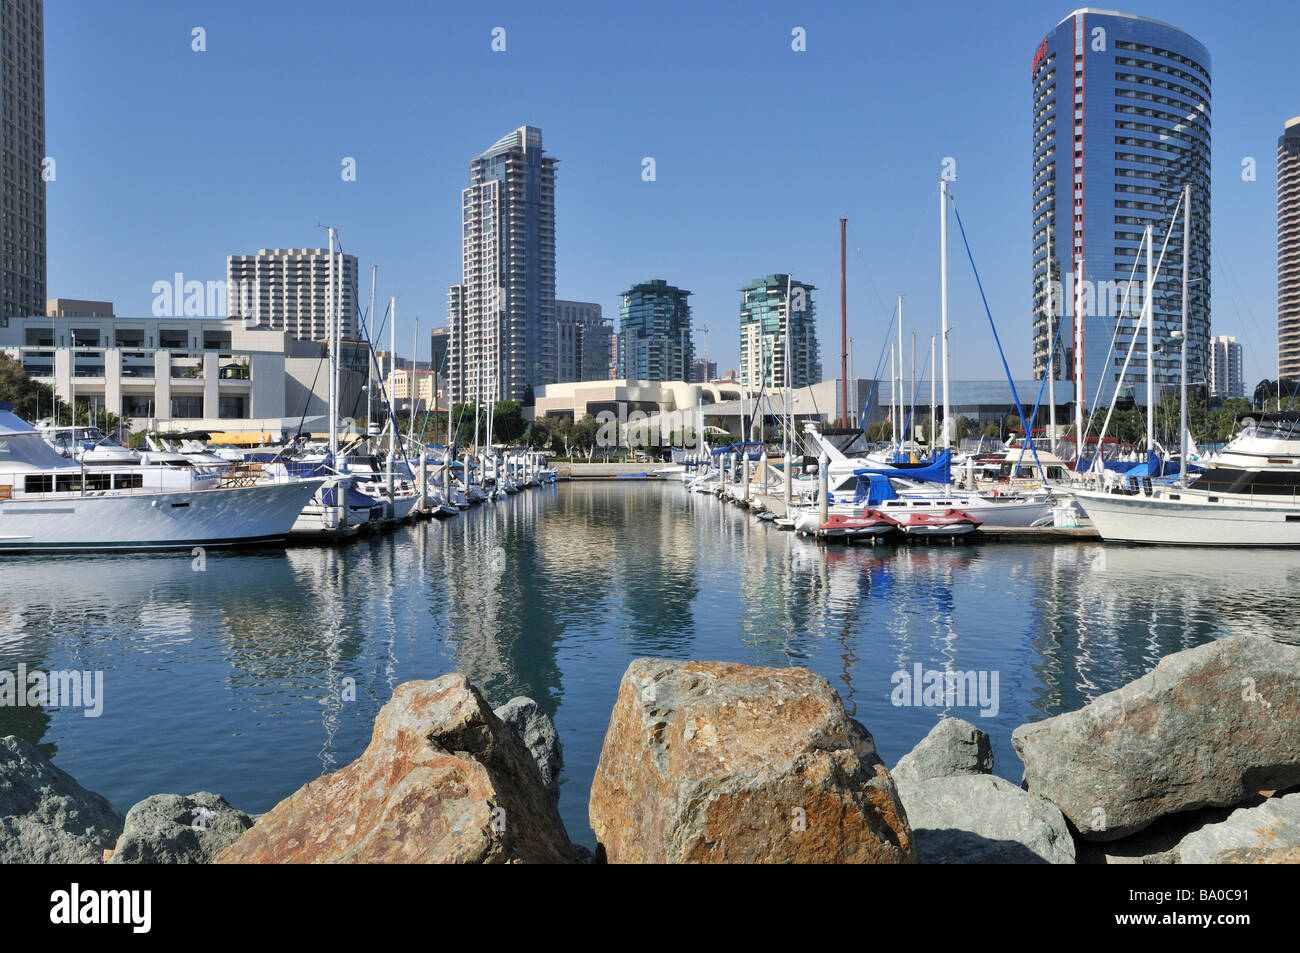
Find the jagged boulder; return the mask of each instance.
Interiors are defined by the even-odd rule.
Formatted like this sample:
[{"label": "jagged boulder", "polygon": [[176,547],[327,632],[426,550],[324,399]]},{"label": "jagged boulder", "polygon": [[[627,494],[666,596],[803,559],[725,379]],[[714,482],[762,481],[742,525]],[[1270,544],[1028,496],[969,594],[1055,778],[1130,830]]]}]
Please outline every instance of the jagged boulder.
[{"label": "jagged boulder", "polygon": [[254,823],[248,814],[233,808],[220,796],[206,791],[187,796],[168,794],[154,795],[139,802],[128,811],[122,834],[106,862],[118,864],[148,864],[210,863],[219,852],[239,839]]},{"label": "jagged boulder", "polygon": [[377,716],[370,744],[356,761],[303,787],[262,816],[242,838],[217,856],[216,863],[329,862],[398,863],[575,863],[574,852],[555,805],[527,749],[461,674],[449,674],[435,680],[401,684]]},{"label": "jagged boulder", "polygon": [[112,846],[123,826],[123,817],[105,798],[84,788],[71,776],[55,766],[27,741],[15,736],[0,738],[0,863],[100,863],[104,850]]},{"label": "jagged boulder", "polygon": [[1238,858],[1255,856],[1267,851],[1285,850],[1300,851],[1300,792],[1278,798],[1271,798],[1256,806],[1239,808],[1222,821],[1204,826],[1182,838],[1176,849],[1180,863],[1219,863],[1221,855],[1230,853],[1234,862],[1243,862]]},{"label": "jagged boulder", "polygon": [[1018,727],[1011,740],[1023,762],[1029,790],[1055,803],[1085,839],[1100,841],[1115,840],[1144,828],[1162,816],[1203,807],[1237,804],[1258,790],[1287,788],[1300,782],[1300,647],[1253,636],[1234,636],[1164,657],[1150,673],[1076,711]]},{"label": "jagged boulder", "polygon": [[867,730],[847,716],[840,700],[825,679],[803,668],[771,669],[724,663],[640,659],[633,661],[623,677],[591,791],[589,818],[610,863],[915,862],[911,833],[892,781]]},{"label": "jagged boulder", "polygon": [[966,775],[898,781],[897,788],[910,823],[920,863],[1035,863],[1072,864],[1076,860],[1073,840],[1062,813],[1052,804],[994,775]]},{"label": "jagged boulder", "polygon": [[940,719],[927,735],[909,752],[901,758],[890,772],[896,783],[962,775],[991,774],[994,768],[994,758],[989,735],[969,722],[957,718],[945,717]]},{"label": "jagged boulder", "polygon": [[555,800],[559,799],[559,775],[563,766],[563,754],[558,734],[551,719],[532,698],[519,696],[494,709],[494,713],[517,735],[529,752],[537,766],[544,784]]}]

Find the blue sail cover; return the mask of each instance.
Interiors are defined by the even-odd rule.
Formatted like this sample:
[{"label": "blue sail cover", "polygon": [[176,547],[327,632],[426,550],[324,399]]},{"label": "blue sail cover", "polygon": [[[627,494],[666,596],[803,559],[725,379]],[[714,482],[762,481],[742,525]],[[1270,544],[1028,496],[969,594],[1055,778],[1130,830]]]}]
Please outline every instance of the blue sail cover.
[{"label": "blue sail cover", "polygon": [[316,463],[297,461],[285,461],[284,465],[288,474],[292,476],[303,477],[328,476],[332,471],[332,457],[328,453],[322,460]]},{"label": "blue sail cover", "polygon": [[722,454],[743,453],[753,460],[757,460],[761,457],[764,446],[762,442],[740,442],[712,450],[711,453],[715,457]]},{"label": "blue sail cover", "polygon": [[898,495],[885,475],[876,473],[867,473],[864,478],[860,473],[854,504],[865,504],[870,507],[874,507],[888,500],[898,499]]},{"label": "blue sail cover", "polygon": [[903,468],[867,468],[855,469],[854,474],[859,477],[876,474],[944,484],[951,484],[951,449],[945,449],[928,464]]},{"label": "blue sail cover", "polygon": [[[367,510],[379,504],[375,499],[357,490],[349,484],[346,495],[346,503],[349,509],[363,509]],[[323,487],[320,492],[322,503],[327,506],[337,505],[337,486]]]}]

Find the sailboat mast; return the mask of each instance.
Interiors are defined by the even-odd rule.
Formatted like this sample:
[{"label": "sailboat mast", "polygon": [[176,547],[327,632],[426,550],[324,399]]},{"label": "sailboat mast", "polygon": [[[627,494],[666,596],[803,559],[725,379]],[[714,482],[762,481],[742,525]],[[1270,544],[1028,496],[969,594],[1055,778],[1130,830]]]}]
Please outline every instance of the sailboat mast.
[{"label": "sailboat mast", "polygon": [[337,469],[338,438],[337,425],[337,377],[335,371],[337,364],[339,344],[337,338],[334,306],[335,266],[335,230],[332,226],[328,229],[329,247],[329,258],[327,304],[328,345],[330,366],[329,371],[329,448],[333,466]]},{"label": "sailboat mast", "polygon": [[897,422],[895,432],[897,436],[898,452],[902,450],[904,417],[903,412],[904,388],[904,359],[903,338],[903,300],[901,294],[897,300],[898,317],[897,338],[897,373],[898,385]]},{"label": "sailboat mast", "polygon": [[1084,261],[1081,254],[1077,260],[1077,275],[1075,283],[1075,296],[1073,308],[1075,401],[1076,471],[1083,458],[1084,446],[1083,410],[1084,405],[1083,322],[1082,318]]},{"label": "sailboat mast", "polygon": [[841,296],[841,339],[842,403],[843,409],[842,422],[845,427],[849,426],[848,377],[847,313],[846,292],[846,218],[840,218],[840,241],[841,255],[840,286]]},{"label": "sailboat mast", "polygon": [[[393,386],[395,373],[390,373],[387,391],[389,406],[389,465],[391,469],[393,459],[396,453],[396,418],[393,397]],[[396,366],[396,296],[390,298],[390,364],[395,372]]]},{"label": "sailboat mast", "polygon": [[940,223],[941,237],[941,278],[940,282],[941,316],[942,393],[943,397],[942,428],[942,447],[949,448],[951,435],[950,425],[949,355],[948,334],[948,202],[947,179],[941,179],[940,197],[941,207]]},{"label": "sailboat mast", "polygon": [[792,378],[792,330],[791,301],[792,281],[791,276],[787,273],[786,316],[784,366],[784,383],[783,406],[785,421],[782,429],[784,436],[783,447],[785,466],[788,470],[791,447],[790,430],[790,409]]},{"label": "sailboat mast", "polygon": [[1180,414],[1180,453],[1179,476],[1180,484],[1187,485],[1188,425],[1187,389],[1188,307],[1190,242],[1191,184],[1184,186],[1184,227],[1182,257],[1181,324]]},{"label": "sailboat mast", "polygon": [[1151,227],[1147,225],[1145,237],[1147,248],[1147,273],[1145,303],[1146,333],[1147,350],[1146,361],[1147,443],[1148,452],[1154,452],[1154,353],[1153,330],[1154,271],[1153,256],[1153,233]]},{"label": "sailboat mast", "polygon": [[1052,252],[1051,247],[1052,227],[1050,219],[1047,226],[1047,239],[1045,311],[1047,326],[1048,355],[1047,364],[1049,415],[1048,450],[1055,454],[1056,426],[1056,405],[1054,385],[1055,372],[1054,365],[1055,350],[1054,317],[1055,298],[1052,280]]},{"label": "sailboat mast", "polygon": [[[367,423],[368,427],[375,422],[372,412],[375,387],[372,369],[375,362],[367,358]],[[374,310],[377,276],[377,265],[372,264],[372,284],[368,309],[370,330],[367,334],[368,339],[374,328]]]}]

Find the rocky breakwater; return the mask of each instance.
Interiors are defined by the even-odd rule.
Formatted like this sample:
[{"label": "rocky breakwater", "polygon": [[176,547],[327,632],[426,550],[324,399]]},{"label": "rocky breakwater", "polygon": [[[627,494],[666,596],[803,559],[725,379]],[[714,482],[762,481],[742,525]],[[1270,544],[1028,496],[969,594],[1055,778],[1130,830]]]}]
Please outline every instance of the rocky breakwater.
[{"label": "rocky breakwater", "polygon": [[217,857],[216,863],[318,863],[341,862],[457,863],[573,863],[576,858],[553,799],[526,745],[497,715],[462,675],[450,674],[434,680],[401,684],[377,717],[369,746],[355,762],[308,784],[264,814],[246,834]]},{"label": "rocky breakwater", "polygon": [[1284,789],[1300,783],[1300,647],[1250,635],[1221,639],[1163,658],[1150,673],[1076,711],[1016,728],[1011,742],[1024,763],[1027,789],[1055,803],[1086,841],[1113,841],[1140,831],[1166,816],[1209,806],[1236,805],[1264,790]]},{"label": "rocky breakwater", "polygon": [[729,863],[768,862],[909,863],[917,860],[911,830],[889,773],[877,755],[870,732],[846,715],[841,701],[825,679],[803,668],[771,669],[724,663],[639,659],[632,662],[622,680],[592,787],[589,818],[610,863]]}]

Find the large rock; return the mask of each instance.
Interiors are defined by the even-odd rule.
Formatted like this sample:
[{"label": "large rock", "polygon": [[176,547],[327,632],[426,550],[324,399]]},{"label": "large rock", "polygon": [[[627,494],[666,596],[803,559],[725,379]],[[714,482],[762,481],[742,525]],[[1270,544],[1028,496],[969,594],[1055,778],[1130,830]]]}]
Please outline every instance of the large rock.
[{"label": "large rock", "polygon": [[825,679],[803,668],[775,669],[720,663],[639,659],[632,662],[622,680],[591,791],[589,820],[611,863],[916,862],[911,833],[892,782],[868,732],[845,714],[841,701]]},{"label": "large rock", "polygon": [[1072,864],[1076,859],[1073,839],[1062,813],[1050,803],[994,775],[961,775],[910,781],[898,780],[897,788],[907,814],[921,863],[1035,863]]},{"label": "large rock", "polygon": [[1300,864],[1300,847],[1288,847],[1284,848],[1236,848],[1223,851],[1216,856],[1214,863],[1221,864]]},{"label": "large rock", "polygon": [[562,749],[557,732],[552,721],[533,699],[519,695],[493,710],[499,719],[515,732],[529,752],[537,766],[544,784],[555,800],[559,798],[559,775],[563,765]]},{"label": "large rock", "polygon": [[222,850],[237,841],[253,824],[253,819],[245,813],[232,808],[224,798],[208,792],[201,792],[187,797],[173,794],[154,795],[134,805],[127,813],[123,833],[107,862],[117,864],[140,863],[209,863]]},{"label": "large rock", "polygon": [[432,681],[409,682],[399,686],[377,717],[370,744],[356,762],[313,781],[271,809],[241,839],[218,856],[216,863],[323,862],[486,863],[513,862],[574,863],[574,853],[554,802],[543,785],[528,751],[461,674],[450,674]]},{"label": "large rock", "polygon": [[1117,839],[1144,828],[1161,816],[1209,805],[1232,805],[1259,790],[1285,788],[1300,782],[1300,647],[1248,635],[1219,640],[1163,658],[1152,672],[1076,711],[1017,728],[1011,740],[1024,763],[1028,789],[1054,802],[1085,838],[1100,841]]},{"label": "large rock", "polygon": [[1300,850],[1300,792],[1283,797],[1268,799],[1257,806],[1240,808],[1219,823],[1208,824],[1187,835],[1177,846],[1178,860],[1183,863],[1216,863],[1221,854],[1242,849],[1253,851],[1275,850],[1288,848]]},{"label": "large rock", "polygon": [[103,797],[82,787],[75,779],[55,766],[27,741],[15,736],[0,738],[0,863],[100,863],[105,849],[111,847],[123,827],[123,816]]},{"label": "large rock", "polygon": [[994,767],[994,758],[989,736],[970,722],[957,718],[945,717],[940,719],[927,735],[909,752],[900,759],[890,773],[896,782],[965,775],[991,774]]}]

